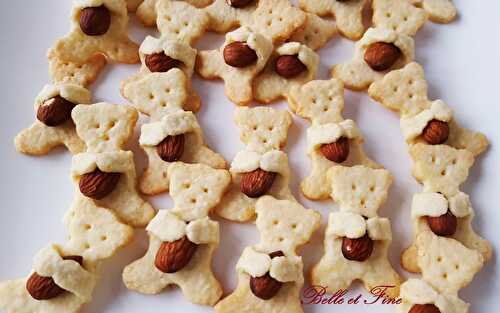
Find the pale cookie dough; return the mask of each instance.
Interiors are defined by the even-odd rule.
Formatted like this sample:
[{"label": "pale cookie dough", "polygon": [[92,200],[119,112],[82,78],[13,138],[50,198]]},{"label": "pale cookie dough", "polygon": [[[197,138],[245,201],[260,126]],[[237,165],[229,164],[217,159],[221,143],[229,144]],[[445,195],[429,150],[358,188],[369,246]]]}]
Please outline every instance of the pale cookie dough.
[{"label": "pale cookie dough", "polygon": [[[379,28],[369,28],[362,38],[356,43],[354,55],[353,59],[345,63],[339,64],[333,67],[332,72],[333,77],[342,80],[346,88],[353,90],[359,91],[367,89],[372,83],[383,78],[386,73],[396,69],[401,68],[410,62],[414,60],[414,42],[412,38],[406,35],[397,32],[391,29]],[[391,69],[384,71],[375,71],[364,61],[364,56],[367,48],[372,44],[378,42],[391,43],[400,49],[401,55],[397,62],[393,65]]]},{"label": "pale cookie dough", "polygon": [[409,0],[417,5],[422,7],[429,15],[430,20],[437,23],[450,23],[455,19],[457,15],[457,11],[452,1],[453,0]]},{"label": "pale cookie dough", "polygon": [[[82,65],[97,54],[104,54],[111,60],[116,62],[133,64],[139,62],[138,49],[138,45],[130,40],[127,33],[128,17],[126,4],[124,0],[74,0],[72,16],[72,29],[69,35],[57,41],[53,49],[53,53],[59,60],[63,61],[73,62]],[[109,29],[106,34],[99,36],[89,36],[82,32],[80,28],[79,22],[81,10],[87,7],[98,7],[104,5],[111,13],[111,24]]]},{"label": "pale cookie dough", "polygon": [[470,305],[454,295],[440,293],[427,283],[425,281],[416,279],[410,279],[402,284],[401,287],[400,298],[402,299],[402,303],[397,306],[396,313],[409,313],[412,307],[417,304],[418,305],[432,304],[436,306],[441,313],[467,313]]},{"label": "pale cookie dough", "polygon": [[53,83],[72,83],[86,87],[93,83],[97,78],[99,74],[106,64],[107,62],[105,56],[100,54],[94,56],[82,64],[62,60],[58,58],[53,49],[48,51],[49,75]]},{"label": "pale cookie dough", "polygon": [[[33,155],[44,155],[48,153],[57,146],[63,145],[67,147],[70,152],[74,154],[85,151],[85,144],[77,135],[73,121],[70,119],[60,125],[51,127],[46,125],[37,119],[31,127],[24,130],[19,133],[14,140],[16,149],[22,153]],[[72,84],[57,84],[53,85],[46,85],[38,96],[36,97],[34,107],[36,115],[39,108],[46,102],[48,104],[50,99],[59,96],[75,104],[89,104],[91,101],[91,95],[90,91],[78,85]]]},{"label": "pale cookie dough", "polygon": [[156,146],[160,143],[168,136],[185,135],[184,151],[179,161],[186,163],[202,163],[214,168],[224,169],[227,165],[223,157],[213,151],[205,145],[203,138],[203,132],[194,114],[180,110],[165,115],[160,121],[143,125],[139,142],[146,153],[148,157],[148,165],[139,181],[139,187],[142,192],[149,195],[153,195],[161,193],[168,190],[169,183],[168,170],[172,163],[162,160],[157,151]]},{"label": "pale cookie dough", "polygon": [[[174,202],[174,208],[170,211],[160,211],[148,226],[150,241],[149,248],[145,256],[126,267],[123,272],[123,280],[128,289],[148,294],[157,294],[169,285],[175,284],[179,286],[187,300],[197,304],[214,305],[222,295],[222,288],[214,276],[211,267],[213,253],[219,243],[218,223],[211,221],[207,218],[209,213],[219,202],[230,182],[230,175],[226,170],[214,169],[202,164],[191,165],[179,163],[175,163],[169,169],[171,195]],[[156,254],[163,241],[171,241],[180,238],[185,234],[192,240],[198,242],[197,250],[187,265],[177,272],[168,274],[162,272],[156,268],[155,263]]]},{"label": "pale cookie dough", "polygon": [[[201,100],[191,85],[191,78],[193,74],[196,60],[197,51],[187,44],[165,37],[158,38],[147,36],[141,45],[139,51],[141,62],[141,67],[139,73],[123,80],[120,88],[122,96],[132,102],[139,111],[150,116],[154,119],[159,119],[164,113],[169,111],[173,107],[181,107],[186,110],[195,112],[199,110],[201,105]],[[163,53],[167,56],[180,62],[178,66],[165,72],[158,72],[152,73],[146,64],[146,56],[156,53]],[[185,77],[181,77],[177,70],[181,70],[185,75]]]},{"label": "pale cookie dough", "polygon": [[480,271],[484,264],[483,256],[478,251],[469,249],[454,239],[436,236],[431,232],[423,232],[417,237],[416,241],[417,251],[417,263],[422,273],[423,280],[427,282],[438,291],[442,293],[456,295],[459,290],[463,288],[471,282],[476,273]]},{"label": "pale cookie dough", "polygon": [[117,151],[113,152],[99,152],[101,153],[89,152],[80,154],[73,156],[71,172],[75,185],[78,186],[82,175],[94,172],[97,169],[103,172],[110,173],[120,173],[121,175],[118,183],[112,192],[100,200],[94,200],[97,206],[102,206],[111,210],[125,223],[135,227],[143,227],[153,218],[155,211],[151,205],[139,196],[136,185],[137,180],[133,155],[132,151]]},{"label": "pale cookie dough", "polygon": [[90,105],[79,105],[73,109],[72,114],[73,121],[75,122],[77,133],[87,146],[88,152],[96,152],[94,153],[122,150],[124,146],[131,137],[138,118],[138,114],[136,110],[127,106],[111,104],[103,102]]},{"label": "pale cookie dough", "polygon": [[[335,212],[330,213],[328,226],[326,230],[324,243],[325,253],[321,260],[314,267],[311,274],[312,278],[312,285],[325,287],[330,294],[343,289],[348,289],[355,280],[360,280],[368,291],[372,291],[374,287],[385,286],[392,286],[387,291],[387,295],[392,298],[396,298],[399,293],[399,286],[402,280],[398,273],[394,270],[388,259],[388,249],[392,240],[392,235],[390,222],[387,218],[373,217],[366,219],[359,214],[347,212]],[[342,249],[343,237],[354,239],[363,237],[367,234],[374,243],[373,251],[369,258],[362,262],[348,260],[343,256]]]},{"label": "pale cookie dough", "polygon": [[[224,79],[226,96],[233,102],[239,105],[249,105],[253,98],[252,83],[254,79],[264,68],[271,54],[273,47],[272,42],[263,35],[253,31],[247,27],[243,27],[227,34],[225,42],[219,50],[204,51],[200,51],[198,55],[196,67],[197,72],[204,78],[209,79]],[[250,48],[256,52],[257,56],[257,61],[253,64],[243,68],[237,68],[226,64],[223,55],[224,49],[229,43],[238,42],[246,42]]]},{"label": "pale cookie dough", "polygon": [[237,108],[235,112],[235,123],[240,129],[240,139],[247,147],[247,149],[258,152],[265,152],[271,150],[283,148],[286,144],[287,140],[289,127],[291,126],[292,120],[291,114],[287,111],[263,107],[257,107],[253,108]]},{"label": "pale cookie dough", "polygon": [[337,28],[335,23],[321,18],[315,14],[307,13],[307,17],[306,22],[303,26],[294,32],[288,41],[293,42],[298,42],[302,43],[306,45],[313,50],[317,50],[325,46],[327,42],[337,34]]},{"label": "pale cookie dough", "polygon": [[[413,235],[413,241],[423,232],[432,232],[426,220],[426,216],[437,217],[447,214],[448,210],[458,219],[456,232],[450,238],[455,239],[470,249],[476,250],[482,254],[485,262],[491,259],[492,253],[492,248],[489,242],[476,234],[472,226],[472,222],[474,217],[474,211],[470,202],[469,196],[462,192],[460,192],[452,196],[446,197],[439,193],[428,191],[414,195],[412,205]],[[401,259],[402,266],[408,271],[416,273],[420,272],[417,263],[417,249],[414,243],[403,252]]]},{"label": "pale cookie dough", "polygon": [[68,254],[82,256],[86,261],[93,262],[104,260],[112,256],[122,247],[130,243],[133,237],[133,228],[120,222],[113,212],[108,209],[97,206],[92,200],[80,195],[77,195],[70,210],[66,214],[64,218],[64,223],[67,230],[67,241],[64,245],[64,251]]},{"label": "pale cookie dough", "polygon": [[[305,84],[315,78],[319,63],[319,57],[311,48],[297,42],[288,42],[276,48],[275,52],[269,59],[266,68],[253,80],[253,90],[255,99],[259,102],[264,103],[270,103],[281,98],[287,99],[291,88]],[[288,79],[279,75],[275,69],[277,59],[281,56],[293,56],[296,55],[301,63],[306,66],[306,70],[302,73],[295,77]]]},{"label": "pale cookie dough", "polygon": [[460,185],[466,180],[469,174],[469,170],[474,162],[474,157],[472,153],[467,150],[460,150],[444,145],[431,146],[419,143],[410,148],[410,154],[414,162],[412,170],[413,176],[423,185],[425,189],[438,191],[442,193],[446,196],[456,194],[459,190]]},{"label": "pale cookie dough", "polygon": [[232,183],[228,192],[215,210],[218,215],[226,219],[239,222],[246,222],[255,219],[255,210],[256,204],[259,198],[250,198],[242,192],[240,187],[242,175],[260,168],[260,169],[277,174],[273,183],[267,194],[279,199],[284,199],[293,200],[294,198],[289,188],[290,172],[287,155],[283,152],[278,150],[272,150],[264,153],[260,153],[249,150],[243,150],[236,155],[231,165],[230,171],[232,176]]},{"label": "pale cookie dough", "polygon": [[304,10],[322,16],[330,15],[335,16],[337,27],[342,35],[352,40],[356,40],[362,37],[365,30],[363,23],[362,12],[368,0],[352,0],[348,1],[328,0],[299,0],[300,7]]},{"label": "pale cookie dough", "polygon": [[[157,18],[157,14],[156,7],[157,3],[161,1],[157,0],[144,0],[138,8],[136,14],[138,18],[144,25],[148,27],[152,27],[156,25]],[[198,8],[206,7],[211,4],[214,0],[184,0],[184,1]]]},{"label": "pale cookie dough", "polygon": [[205,9],[209,16],[211,21],[209,27],[212,30],[216,32],[223,33],[227,32],[242,25],[247,24],[250,20],[252,14],[256,9],[259,1],[255,0],[250,3],[246,6],[241,8],[237,8],[233,7],[228,4],[228,0],[215,0],[212,4]]},{"label": "pale cookie dough", "polygon": [[344,167],[336,165],[331,168],[328,172],[328,180],[331,187],[331,197],[340,207],[341,211],[347,211],[356,213],[368,217],[373,217],[377,216],[377,212],[380,207],[386,200],[388,196],[388,191],[393,181],[392,175],[386,169],[374,169],[363,166]]},{"label": "pale cookie dough", "polygon": [[[316,211],[306,209],[297,202],[288,200],[278,200],[266,195],[257,202],[257,227],[260,233],[260,243],[246,249],[237,265],[239,283],[235,291],[218,303],[215,307],[215,313],[241,312],[246,313],[302,313],[303,311],[300,299],[300,291],[304,282],[302,270],[302,260],[296,253],[298,247],[307,243],[314,232],[320,225],[320,216]],[[269,269],[270,275],[283,283],[277,294],[269,300],[263,300],[255,296],[250,289],[250,276],[249,272],[255,275],[262,273],[265,269]],[[267,254],[278,251],[283,252],[284,256],[271,259],[266,258]]]},{"label": "pale cookie dough", "polygon": [[414,37],[420,28],[421,29],[427,20],[427,13],[423,9],[415,7],[409,0],[372,0],[373,18],[373,24],[375,27],[391,29],[400,33]]},{"label": "pale cookie dough", "polygon": [[[410,123],[416,126],[418,132],[413,132],[412,137],[409,142],[413,143],[423,129],[432,118],[437,117],[438,120],[449,122],[450,130],[450,135],[448,140],[444,143],[458,149],[467,149],[476,156],[485,151],[489,144],[488,140],[485,135],[461,127],[453,117],[452,112],[441,100],[433,101],[428,100],[428,87],[422,66],[415,62],[412,62],[401,69],[393,71],[385,76],[382,80],[376,82],[371,85],[368,91],[369,95],[375,100],[390,109],[399,113],[402,119],[402,126]],[[441,112],[445,113],[440,115],[446,117],[444,118],[435,115]]]},{"label": "pale cookie dough", "polygon": [[86,264],[84,259],[84,267],[80,266],[77,262],[70,260],[62,260],[62,254],[67,255],[60,246],[54,245],[50,245],[42,250],[34,257],[33,272],[37,272],[42,276],[52,277],[55,283],[66,291],[62,294],[52,299],[40,301],[34,299],[27,291],[26,284],[28,278],[9,281],[0,283],[0,308],[8,313],[77,313],[83,305],[91,300],[91,296],[97,281],[96,275],[83,267],[93,268],[90,264]]}]

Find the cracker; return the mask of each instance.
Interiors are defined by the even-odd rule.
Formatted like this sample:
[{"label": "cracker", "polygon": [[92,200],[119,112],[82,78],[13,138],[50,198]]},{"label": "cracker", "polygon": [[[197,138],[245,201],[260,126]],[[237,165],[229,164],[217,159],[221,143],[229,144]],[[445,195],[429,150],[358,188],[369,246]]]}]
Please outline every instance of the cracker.
[{"label": "cracker", "polygon": [[[48,126],[37,119],[29,128],[25,129],[18,134],[14,140],[16,149],[22,153],[33,155],[44,155],[50,152],[54,148],[61,145],[66,146],[69,151],[74,154],[85,151],[85,144],[78,136],[75,130],[75,126],[71,118],[59,126]],[[46,85],[35,100],[34,108],[36,116],[39,107],[54,97],[59,96],[75,104],[89,104],[91,101],[91,95],[90,91],[78,85],[70,84],[57,84],[55,85]]]},{"label": "cracker", "polygon": [[425,23],[427,19],[427,13],[422,9],[416,7],[406,0],[375,0],[372,2],[373,16],[373,24],[377,27],[390,29],[409,36],[415,36],[418,31]]},{"label": "cracker", "polygon": [[457,15],[457,11],[452,1],[453,0],[410,0],[415,4],[422,7],[429,15],[430,20],[437,23],[450,23],[455,19]]},{"label": "cracker", "polygon": [[365,30],[363,23],[362,12],[367,2],[366,0],[352,0],[347,2],[335,0],[300,0],[299,3],[301,8],[306,11],[322,16],[334,16],[336,20],[337,28],[342,35],[352,40],[357,40],[362,37]]},{"label": "cracker", "polygon": [[[355,280],[360,280],[368,291],[380,286],[393,286],[386,291],[388,297],[395,298],[399,295],[399,286],[402,280],[398,273],[394,270],[388,259],[388,249],[392,240],[392,234],[389,220],[385,218],[373,217],[366,221],[361,215],[354,213],[335,212],[330,214],[329,221],[325,236],[324,244],[325,252],[319,263],[314,266],[312,272],[312,285],[325,287],[328,293],[334,293],[339,290],[348,289]],[[374,242],[373,252],[368,259],[362,262],[348,260],[343,256],[342,249],[342,242],[344,237],[353,238],[358,238],[363,236],[367,233]],[[360,225],[359,234],[353,235],[353,232],[358,232],[355,225],[348,222],[354,217],[360,220]]]},{"label": "cracker", "polygon": [[49,75],[53,83],[70,83],[80,85],[85,87],[90,85],[97,79],[99,74],[106,64],[107,62],[105,56],[100,54],[94,56],[82,64],[68,61],[64,61],[57,57],[52,48],[48,53],[49,71]]},{"label": "cracker", "polygon": [[210,29],[216,32],[223,33],[230,31],[233,29],[245,24],[249,22],[251,18],[252,14],[257,8],[258,1],[255,1],[246,6],[241,8],[237,8],[233,7],[228,4],[227,0],[215,0],[212,4],[205,9],[209,16],[211,21],[210,25]]},{"label": "cracker", "polygon": [[469,249],[454,239],[436,236],[431,232],[423,232],[417,237],[416,241],[417,251],[417,263],[422,272],[423,279],[440,292],[447,294],[457,294],[458,291],[470,283],[475,275],[483,267],[484,261],[483,257],[478,251]]},{"label": "cracker", "polygon": [[[263,70],[272,52],[272,42],[264,36],[251,30],[247,27],[243,27],[226,34],[226,41],[220,49],[208,51],[202,51],[198,53],[196,68],[197,72],[204,78],[209,79],[224,79],[226,96],[233,102],[239,105],[249,105],[253,98],[252,82],[257,75]],[[223,52],[225,46],[236,41],[246,41],[250,48],[256,52],[258,58],[255,63],[244,68],[240,68],[232,67],[225,63]]]},{"label": "cracker", "polygon": [[168,190],[169,183],[168,170],[173,162],[167,162],[161,159],[157,151],[156,146],[164,139],[168,136],[184,134],[185,138],[184,151],[179,161],[186,163],[200,163],[208,165],[214,168],[223,169],[227,166],[226,162],[222,156],[216,153],[206,146],[203,139],[203,132],[198,123],[194,114],[190,112],[186,112],[178,110],[165,114],[163,118],[158,122],[142,125],[142,132],[139,141],[141,145],[148,157],[148,165],[139,181],[139,187],[142,192],[149,195],[153,195],[161,193]]},{"label": "cracker", "polygon": [[[391,29],[377,28],[369,28],[362,38],[356,43],[355,48],[354,57],[350,61],[333,66],[332,73],[333,77],[342,80],[346,88],[359,91],[367,89],[372,83],[381,79],[386,73],[403,67],[414,59],[414,42],[412,38],[406,35],[397,32]],[[376,42],[392,43],[401,50],[401,56],[391,69],[384,71],[375,71],[365,62],[364,57],[367,47]]]},{"label": "cracker", "polygon": [[[399,113],[402,118],[402,126],[405,124],[412,132],[411,137],[407,136],[407,143],[412,144],[423,141],[419,137],[425,126],[430,119],[435,119],[442,120],[449,123],[450,129],[450,135],[445,144],[458,149],[467,149],[476,156],[480,154],[486,150],[489,144],[488,140],[485,135],[468,129],[462,128],[453,116],[451,111],[441,100],[433,101],[428,100],[428,87],[422,66],[415,62],[412,62],[400,70],[396,70],[388,74],[381,80],[372,84],[368,91],[371,97],[386,107]],[[446,114],[442,114],[443,110]]]},{"label": "cracker", "polygon": [[[449,209],[458,218],[457,228],[455,234],[450,237],[458,241],[468,248],[480,252],[486,262],[492,258],[492,248],[490,243],[478,235],[474,230],[472,226],[472,222],[475,215],[468,196],[463,191],[448,197],[435,192],[426,191],[422,193],[414,195],[412,207],[413,233],[413,241],[422,233],[431,231],[426,220],[426,216],[432,216],[436,217],[445,214]],[[402,266],[407,270],[411,272],[420,272],[417,262],[417,248],[414,242],[403,253],[401,257]]]},{"label": "cracker", "polygon": [[[207,217],[209,213],[220,200],[230,182],[230,174],[224,170],[213,169],[206,165],[198,164],[194,165],[175,163],[169,168],[171,194],[174,201],[174,209],[169,212],[161,211],[151,222],[148,227],[150,242],[148,250],[145,256],[129,265],[124,269],[123,276],[124,283],[129,289],[148,294],[157,294],[169,285],[173,284],[179,286],[187,300],[197,304],[214,305],[222,295],[222,288],[214,276],[211,267],[212,255],[219,243],[217,222],[210,222]],[[177,235],[182,237],[185,233],[181,230],[173,231],[167,235],[163,232],[170,227],[165,227],[165,223],[177,218],[184,226],[186,222],[188,229],[192,224],[204,219],[211,228],[216,228],[215,233],[203,233],[198,236],[207,239],[204,244],[199,244],[193,257],[184,268],[174,273],[166,274],[157,269],[154,264],[156,255],[162,241],[167,241],[165,236]]]},{"label": "cracker", "polygon": [[325,46],[327,42],[337,34],[337,28],[335,23],[321,18],[315,14],[307,13],[307,18],[305,24],[300,28],[294,32],[288,40],[288,41],[293,42],[298,42],[302,43],[306,45],[313,50],[317,50]]},{"label": "cracker", "polygon": [[414,177],[423,185],[425,189],[441,191],[444,195],[451,195],[455,194],[459,191],[459,187],[468,177],[470,168],[474,162],[474,157],[472,153],[467,150],[460,150],[444,145],[431,146],[419,143],[410,148],[410,153],[414,163],[412,171]]},{"label": "cracker", "polygon": [[[75,0],[72,13],[72,28],[70,34],[63,38],[58,40],[53,48],[53,55],[63,62],[65,61],[79,64],[83,64],[91,59],[97,54],[103,54],[112,61],[122,63],[133,64],[139,61],[138,52],[138,45],[131,41],[128,36],[127,31],[128,17],[126,4],[124,0]],[[111,13],[111,24],[109,29],[106,34],[99,36],[89,36],[83,33],[80,28],[79,21],[81,10],[86,7],[98,7],[102,5],[106,6]]]},{"label": "cracker", "polygon": [[[156,26],[157,15],[156,6],[159,0],[144,0],[138,8],[136,13],[138,18],[144,26],[151,27]],[[211,4],[214,0],[183,0],[186,2],[198,8],[206,7]]]},{"label": "cracker", "polygon": [[[266,195],[257,202],[257,219],[256,224],[261,236],[259,244],[246,248],[237,266],[238,276],[238,285],[235,291],[218,303],[215,307],[215,312],[219,313],[234,312],[287,312],[298,313],[303,312],[300,296],[300,291],[304,282],[301,258],[296,255],[296,249],[300,246],[307,243],[314,232],[320,225],[320,216],[316,211],[306,209],[301,205],[293,200],[278,200]],[[250,289],[248,267],[243,264],[248,263],[255,266],[262,266],[262,258],[246,257],[250,248],[255,254],[264,256],[275,251],[283,251],[284,257],[273,258],[269,274],[284,283],[277,294],[269,300],[262,300],[256,297]],[[278,272],[289,273],[285,276],[277,276]],[[284,266],[288,263],[294,266]]]},{"label": "cracker", "polygon": [[143,0],[126,0],[127,4],[127,8],[129,12],[135,12],[139,6],[140,5],[142,4]]},{"label": "cracker", "polygon": [[[288,42],[278,47],[270,58],[266,67],[253,81],[253,86],[254,96],[256,100],[262,103],[270,103],[282,98],[288,98],[290,90],[294,87],[300,86],[310,81],[315,78],[319,63],[319,56],[310,48],[297,42]],[[306,66],[307,70],[295,77],[289,79],[281,76],[275,70],[277,60],[280,56],[297,55],[300,62]]]}]

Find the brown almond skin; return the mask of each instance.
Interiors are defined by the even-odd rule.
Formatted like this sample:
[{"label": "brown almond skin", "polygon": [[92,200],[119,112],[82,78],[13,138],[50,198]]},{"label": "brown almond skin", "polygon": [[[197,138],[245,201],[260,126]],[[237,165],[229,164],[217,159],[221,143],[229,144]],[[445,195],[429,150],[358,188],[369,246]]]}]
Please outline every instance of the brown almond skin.
[{"label": "brown almond skin", "polygon": [[345,137],[340,137],[336,142],[328,144],[324,144],[319,148],[324,157],[333,162],[338,163],[343,163],[348,159],[350,151],[350,144],[349,139]]},{"label": "brown almond skin", "polygon": [[261,169],[256,169],[254,171],[242,174],[240,185],[240,190],[246,195],[251,198],[257,198],[265,194],[271,188],[274,181],[276,177],[276,173],[272,172],[268,172]]},{"label": "brown almond skin", "polygon": [[174,162],[180,160],[184,151],[185,142],[185,138],[184,134],[174,136],[167,136],[161,143],[157,145],[156,149],[158,154],[163,161],[168,162]]},{"label": "brown almond skin", "polygon": [[168,56],[163,52],[159,52],[161,53],[156,53],[145,56],[145,63],[148,68],[151,72],[166,72],[173,68],[178,68],[183,63],[178,60],[172,58]]},{"label": "brown almond skin", "polygon": [[101,200],[112,192],[115,188],[121,176],[121,173],[111,173],[103,172],[98,169],[94,170],[96,171],[86,174],[82,175],[79,183],[79,187],[82,194],[90,198],[97,200]]},{"label": "brown almond skin", "polygon": [[436,235],[441,236],[445,236],[445,237],[454,235],[457,229],[458,220],[449,209],[446,214],[436,217],[427,216],[427,222],[430,228]]},{"label": "brown almond skin", "polygon": [[368,234],[365,234],[363,237],[355,239],[344,237],[342,243],[342,252],[345,258],[349,260],[354,261],[362,262],[368,259],[371,255],[373,251],[374,245],[373,239],[369,238]]},{"label": "brown almond skin", "polygon": [[155,262],[156,268],[162,272],[167,273],[174,273],[179,271],[183,269],[189,262],[195,253],[198,246],[190,241],[185,235],[184,237],[176,241],[172,242],[163,242],[160,247],[156,255]]},{"label": "brown almond skin", "polygon": [[[65,290],[58,286],[54,281],[52,277],[44,277],[34,272],[28,279],[26,284],[26,288],[29,294],[36,300],[47,300],[52,299],[62,294]],[[65,260],[72,260],[78,263],[82,266],[83,262],[83,258],[80,256],[67,256],[62,258]]]},{"label": "brown almond skin", "polygon": [[431,120],[424,129],[422,133],[422,138],[429,144],[433,145],[437,145],[445,143],[448,139],[450,131],[448,123],[442,121],[436,120]]},{"label": "brown almond skin", "polygon": [[83,33],[89,36],[100,36],[106,34],[110,27],[111,21],[111,14],[109,10],[103,5],[99,7],[89,7],[82,9],[80,16],[80,27]]},{"label": "brown almond skin", "polygon": [[233,67],[239,68],[243,68],[251,65],[258,61],[258,57],[256,52],[249,47],[245,42],[234,42],[229,44],[224,48],[223,53],[224,59],[226,64]]},{"label": "brown almond skin", "polygon": [[306,71],[307,71],[307,67],[301,62],[297,55],[283,55],[276,58],[275,69],[276,73],[281,76],[285,78],[290,79],[295,77]]},{"label": "brown almond skin", "polygon": [[416,304],[414,305],[413,305],[409,312],[410,313],[441,313],[441,311],[433,304]]},{"label": "brown almond skin", "polygon": [[254,1],[252,0],[226,0],[229,5],[235,8],[242,8],[248,5]]},{"label": "brown almond skin", "polygon": [[391,43],[377,42],[370,45],[366,50],[364,57],[365,62],[375,71],[384,71],[390,69],[397,61],[401,56],[401,52],[398,47]]},{"label": "brown almond skin", "polygon": [[[253,294],[257,297],[263,300],[268,300],[274,297],[279,291],[283,284],[283,283],[278,281],[271,277],[269,273],[266,273],[263,277],[250,277],[250,288]],[[268,255],[272,258],[284,256],[284,253],[281,251],[277,251]]]},{"label": "brown almond skin", "polygon": [[47,126],[52,127],[58,126],[62,124],[71,119],[71,113],[76,104],[69,101],[60,96],[56,96],[52,98],[47,100],[41,105],[39,107],[37,111],[37,119],[41,122]]}]

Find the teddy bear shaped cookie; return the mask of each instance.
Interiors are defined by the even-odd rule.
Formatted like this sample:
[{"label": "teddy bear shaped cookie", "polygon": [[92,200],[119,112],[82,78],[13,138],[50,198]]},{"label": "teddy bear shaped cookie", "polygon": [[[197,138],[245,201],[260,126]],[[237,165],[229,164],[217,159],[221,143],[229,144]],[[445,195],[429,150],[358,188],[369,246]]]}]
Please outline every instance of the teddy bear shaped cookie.
[{"label": "teddy bear shaped cookie", "polygon": [[311,49],[316,51],[326,45],[337,33],[336,24],[330,21],[324,19],[316,15],[317,14],[307,13],[306,16],[306,21],[303,26],[296,30],[286,41],[289,42],[299,42],[307,46]]},{"label": "teddy bear shaped cookie", "polygon": [[[157,20],[158,16],[156,6],[160,0],[143,0],[145,1],[140,0],[141,4],[138,6],[136,14],[138,18],[143,25],[148,27],[152,27],[156,25]],[[211,4],[214,0],[177,0],[180,2],[185,2],[197,8],[202,8],[207,6]]]},{"label": "teddy bear shaped cookie", "polygon": [[144,257],[127,266],[123,272],[123,280],[128,289],[148,294],[157,294],[170,285],[176,285],[180,287],[184,295],[190,302],[207,305],[214,305],[220,298],[222,294],[222,288],[212,272],[211,265],[212,256],[219,243],[219,224],[208,217],[209,213],[220,201],[230,183],[230,175],[227,170],[215,169],[203,164],[184,164],[179,162],[171,165],[168,170],[170,178],[170,193],[174,202],[174,208],[170,210],[160,210],[146,228],[149,234],[149,247]]},{"label": "teddy bear shaped cookie", "polygon": [[269,196],[264,196],[258,200],[256,207],[257,217],[256,224],[260,234],[260,242],[245,249],[237,264],[238,284],[235,290],[215,306],[215,313],[243,312],[248,313],[263,313],[267,312],[298,313],[303,312],[300,296],[300,291],[304,283],[302,258],[297,255],[297,248],[307,243],[312,235],[320,226],[320,213],[305,208],[294,200],[279,200]]}]

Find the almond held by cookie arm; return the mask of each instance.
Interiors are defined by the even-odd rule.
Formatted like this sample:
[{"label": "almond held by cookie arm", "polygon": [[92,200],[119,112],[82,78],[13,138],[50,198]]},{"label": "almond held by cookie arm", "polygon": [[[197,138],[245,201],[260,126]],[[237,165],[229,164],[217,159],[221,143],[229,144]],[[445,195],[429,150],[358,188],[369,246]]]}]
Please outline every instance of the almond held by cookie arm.
[{"label": "almond held by cookie arm", "polygon": [[240,190],[246,195],[251,198],[257,198],[265,194],[272,186],[276,177],[277,173],[265,171],[261,169],[256,169],[254,171],[242,174],[240,185]]},{"label": "almond held by cookie arm", "polygon": [[185,138],[184,134],[174,136],[167,136],[161,143],[157,145],[156,149],[158,154],[163,161],[168,162],[174,162],[180,160],[184,151],[185,142]]},{"label": "almond held by cookie arm", "polygon": [[349,156],[350,150],[350,144],[349,139],[345,137],[340,137],[336,142],[328,144],[324,144],[320,147],[320,151],[321,151],[324,157],[333,162],[338,163],[342,163],[346,161]]},{"label": "almond held by cookie arm", "polygon": [[111,173],[103,172],[98,169],[94,170],[96,171],[82,175],[80,179],[79,186],[81,193],[86,196],[93,199],[97,200],[101,200],[112,192],[115,188],[121,176],[121,173]]},{"label": "almond held by cookie arm", "polygon": [[226,63],[227,64],[233,67],[239,68],[243,68],[251,65],[258,61],[258,57],[256,52],[249,47],[247,43],[243,42],[234,42],[227,45],[226,46],[223,51],[223,56]]},{"label": "almond held by cookie arm", "polygon": [[430,228],[436,235],[441,236],[450,236],[454,235],[457,229],[457,222],[458,224],[457,218],[449,209],[448,212],[438,217],[427,216],[427,221]]},{"label": "almond held by cookie arm", "polygon": [[227,4],[235,8],[242,8],[248,5],[254,1],[255,0],[226,0]]},{"label": "almond held by cookie arm", "polygon": [[37,119],[41,122],[50,127],[58,126],[62,124],[71,118],[71,113],[76,104],[69,101],[60,96],[56,96],[50,99],[49,99],[39,106],[37,113]]},{"label": "almond held by cookie arm", "polygon": [[177,68],[181,66],[181,62],[168,56],[163,52],[159,52],[161,53],[156,53],[150,54],[145,57],[145,63],[149,70],[154,73],[157,72],[166,72],[173,68]]},{"label": "almond held by cookie arm", "polygon": [[306,71],[307,71],[307,66],[302,63],[297,55],[283,55],[278,57],[275,64],[275,71],[281,76],[285,78],[290,79],[295,77]]},{"label": "almond held by cookie arm", "polygon": [[433,145],[437,145],[445,143],[448,139],[450,131],[448,123],[443,121],[435,120],[431,120],[427,125],[422,132],[422,136],[425,141],[429,144]]},{"label": "almond held by cookie arm", "polygon": [[441,311],[433,304],[416,304],[414,305],[413,305],[409,312],[410,313],[441,313]]},{"label": "almond held by cookie arm", "polygon": [[375,71],[384,71],[390,69],[397,61],[402,55],[401,51],[398,47],[391,43],[381,42],[376,42],[370,45],[369,45],[365,52],[364,59],[367,64]]},{"label": "almond held by cookie arm", "polygon": [[371,255],[373,251],[374,245],[373,240],[366,233],[363,237],[355,239],[344,237],[342,241],[342,253],[347,260],[362,262],[368,259]]},{"label": "almond held by cookie arm", "polygon": [[[268,300],[274,297],[279,291],[284,283],[278,281],[272,277],[271,277],[269,272],[263,276],[259,277],[250,277],[250,288],[253,294],[257,297],[263,300]],[[284,256],[283,251],[277,251],[268,255],[272,258]]]},{"label": "almond held by cookie arm", "polygon": [[179,271],[183,269],[189,262],[195,253],[197,249],[197,245],[193,243],[185,236],[177,241],[169,242],[163,242],[160,247],[156,255],[155,261],[155,265],[157,269],[165,273],[174,273]]},{"label": "almond held by cookie arm", "polygon": [[81,10],[80,17],[80,28],[86,35],[91,36],[100,36],[106,34],[110,27],[111,23],[111,13],[104,5],[97,7],[88,7]]}]

